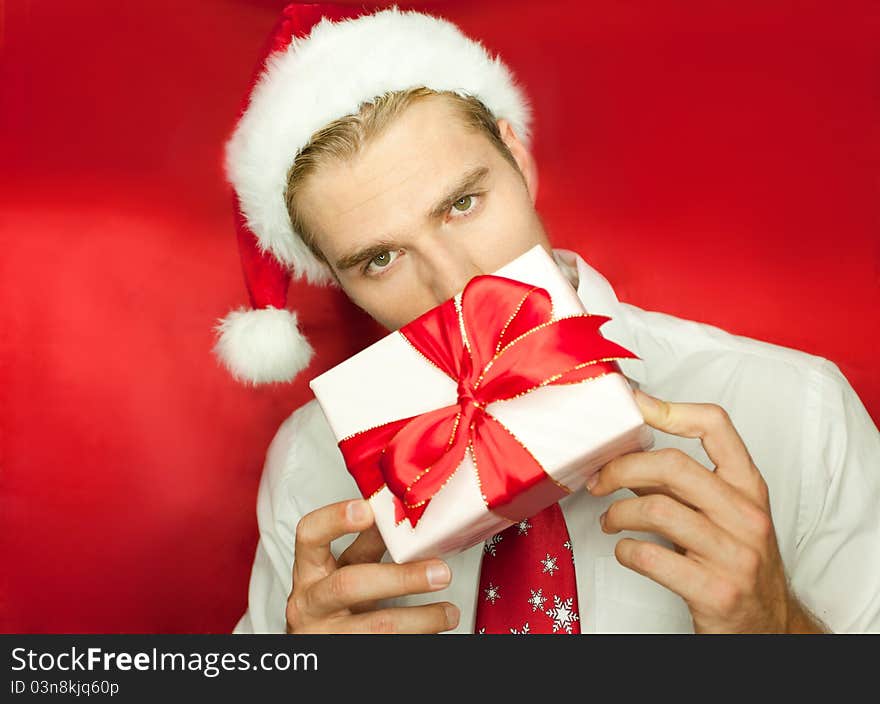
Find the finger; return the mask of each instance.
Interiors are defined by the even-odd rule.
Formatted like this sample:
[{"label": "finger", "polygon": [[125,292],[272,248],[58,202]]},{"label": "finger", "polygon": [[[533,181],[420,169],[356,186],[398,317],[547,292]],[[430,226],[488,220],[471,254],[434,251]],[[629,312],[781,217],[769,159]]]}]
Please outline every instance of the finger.
[{"label": "finger", "polygon": [[309,613],[315,617],[332,614],[344,609],[349,609],[363,602],[397,597],[409,594],[427,593],[445,588],[451,580],[451,571],[445,562],[437,559],[403,564],[387,563],[372,563],[347,566],[336,570],[310,587],[306,594],[306,607]]},{"label": "finger", "polygon": [[309,583],[320,578],[335,569],[335,561],[330,549],[330,542],[346,534],[368,529],[373,523],[373,515],[367,500],[354,500],[335,503],[315,510],[304,516],[299,522],[296,528],[294,570],[296,577]]},{"label": "finger", "polygon": [[599,520],[604,533],[612,534],[624,530],[651,532],[662,535],[691,553],[698,562],[709,563],[735,569],[738,545],[731,535],[708,520],[704,514],[699,513],[664,495],[653,494],[645,497],[619,500],[611,504]]},{"label": "finger", "polygon": [[[653,494],[657,494],[669,496],[690,509],[698,510],[683,498],[678,496],[670,489],[662,487],[647,487],[645,488],[638,488],[630,489],[630,491],[638,496],[648,496]],[[674,544],[674,551],[679,554],[683,554],[686,550],[677,544]]]},{"label": "finger", "polygon": [[675,496],[680,496],[692,506],[706,514],[708,518],[733,536],[751,541],[760,539],[763,522],[759,507],[736,489],[681,451],[674,448],[665,448],[661,450],[631,453],[617,457],[606,464],[593,476],[589,490],[593,495],[602,496],[623,488],[633,489],[661,486],[668,488]]},{"label": "finger", "polygon": [[657,399],[636,389],[635,396],[647,424],[665,432],[689,438],[700,438],[703,448],[715,466],[719,476],[755,499],[755,475],[758,471],[754,464],[742,439],[725,410],[718,405],[705,403],[674,403]]},{"label": "finger", "polygon": [[381,561],[386,551],[386,546],[377,526],[374,524],[360,534],[356,540],[343,551],[337,559],[337,566],[340,567],[351,564],[357,564]]},{"label": "finger", "polygon": [[[342,567],[351,564],[358,564],[374,562],[380,562],[384,556],[386,549],[384,541],[379,533],[378,526],[374,524],[360,534],[357,538],[336,560],[337,567]],[[372,611],[376,609],[377,605],[375,601],[367,601],[349,608],[353,612]]]},{"label": "finger", "polygon": [[426,605],[383,609],[366,613],[335,618],[331,620],[314,623],[296,633],[330,633],[397,634],[438,633],[458,627],[460,612],[456,606],[447,602]]},{"label": "finger", "polygon": [[656,494],[668,496],[689,508],[696,510],[696,507],[691,504],[682,497],[679,496],[668,487],[655,486],[651,487],[637,488],[629,489],[638,496],[647,496]]},{"label": "finger", "polygon": [[618,542],[615,548],[615,556],[620,564],[643,575],[680,595],[689,605],[699,603],[707,591],[714,574],[694,560],[678,554],[661,545],[651,542],[625,538]]}]

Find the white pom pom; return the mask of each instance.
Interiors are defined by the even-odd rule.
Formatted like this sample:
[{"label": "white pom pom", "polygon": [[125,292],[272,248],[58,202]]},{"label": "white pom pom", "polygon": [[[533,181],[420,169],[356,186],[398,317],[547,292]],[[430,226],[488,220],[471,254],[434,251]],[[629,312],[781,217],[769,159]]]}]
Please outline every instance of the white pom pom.
[{"label": "white pom pom", "polygon": [[314,350],[298,328],[296,314],[284,309],[270,307],[253,310],[240,309],[229,313],[215,329],[218,333],[218,338],[213,351],[237,380],[257,384],[290,381],[311,362]]}]

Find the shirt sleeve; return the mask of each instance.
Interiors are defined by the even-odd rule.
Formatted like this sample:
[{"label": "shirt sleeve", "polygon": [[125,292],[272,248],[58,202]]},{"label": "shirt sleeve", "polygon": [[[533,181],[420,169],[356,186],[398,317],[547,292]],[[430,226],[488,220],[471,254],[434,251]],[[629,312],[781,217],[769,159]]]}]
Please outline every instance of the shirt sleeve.
[{"label": "shirt sleeve", "polygon": [[880,633],[880,434],[860,399],[836,365],[826,360],[819,372],[814,397],[816,412],[811,415],[812,423],[805,427],[806,441],[812,445],[812,452],[806,453],[803,469],[806,501],[803,508],[805,529],[798,539],[795,563],[790,576],[792,589],[798,597],[833,633]]},{"label": "shirt sleeve", "polygon": [[233,630],[233,634],[272,633],[286,633],[286,606],[292,583],[293,550],[296,526],[301,517],[299,509],[291,499],[287,484],[290,476],[285,470],[291,458],[297,416],[295,412],[279,429],[269,447],[258,491],[257,510],[259,537],[249,583],[247,609]]}]

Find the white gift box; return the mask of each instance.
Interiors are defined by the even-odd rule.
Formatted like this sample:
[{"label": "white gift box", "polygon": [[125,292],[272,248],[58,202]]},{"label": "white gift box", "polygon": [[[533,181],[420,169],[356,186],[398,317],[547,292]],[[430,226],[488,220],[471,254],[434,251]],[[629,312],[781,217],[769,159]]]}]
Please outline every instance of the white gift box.
[{"label": "white gift box", "polygon": [[[499,420],[528,450],[554,482],[568,492],[580,491],[591,474],[616,456],[653,447],[653,434],[644,421],[626,378],[617,372],[576,383],[538,388],[512,399],[487,404],[484,411]],[[337,440],[377,426],[457,403],[457,382],[425,359],[397,330],[309,382]],[[544,481],[522,494],[515,503],[516,514],[488,510],[469,451],[447,483],[434,495],[414,527],[407,519],[396,525],[393,495],[387,486],[369,498],[379,530],[392,559],[399,563],[462,551],[494,535],[515,522],[533,515],[560,498],[548,495]],[[492,274],[544,288],[551,296],[554,318],[587,313],[577,294],[546,250],[538,245]]]}]

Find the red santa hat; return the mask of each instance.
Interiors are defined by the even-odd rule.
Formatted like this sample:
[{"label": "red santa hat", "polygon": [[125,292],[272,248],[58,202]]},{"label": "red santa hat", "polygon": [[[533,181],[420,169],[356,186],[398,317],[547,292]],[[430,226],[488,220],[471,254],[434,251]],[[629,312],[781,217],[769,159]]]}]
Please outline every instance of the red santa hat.
[{"label": "red santa hat", "polygon": [[235,192],[238,245],[252,308],[234,310],[218,323],[215,353],[237,380],[254,384],[290,381],[310,363],[314,350],[299,329],[296,314],[286,308],[287,291],[292,278],[322,285],[337,285],[327,265],[316,258],[292,226],[284,200],[288,171],[302,148],[308,144],[313,134],[337,118],[357,113],[361,105],[386,92],[425,87],[479,98],[496,118],[506,118],[525,145],[530,139],[531,108],[509,69],[478,42],[467,37],[452,22],[427,14],[393,7],[364,15],[362,6],[295,4],[287,6],[268,46],[267,57],[254,79],[244,110],[226,146],[226,175]]}]

